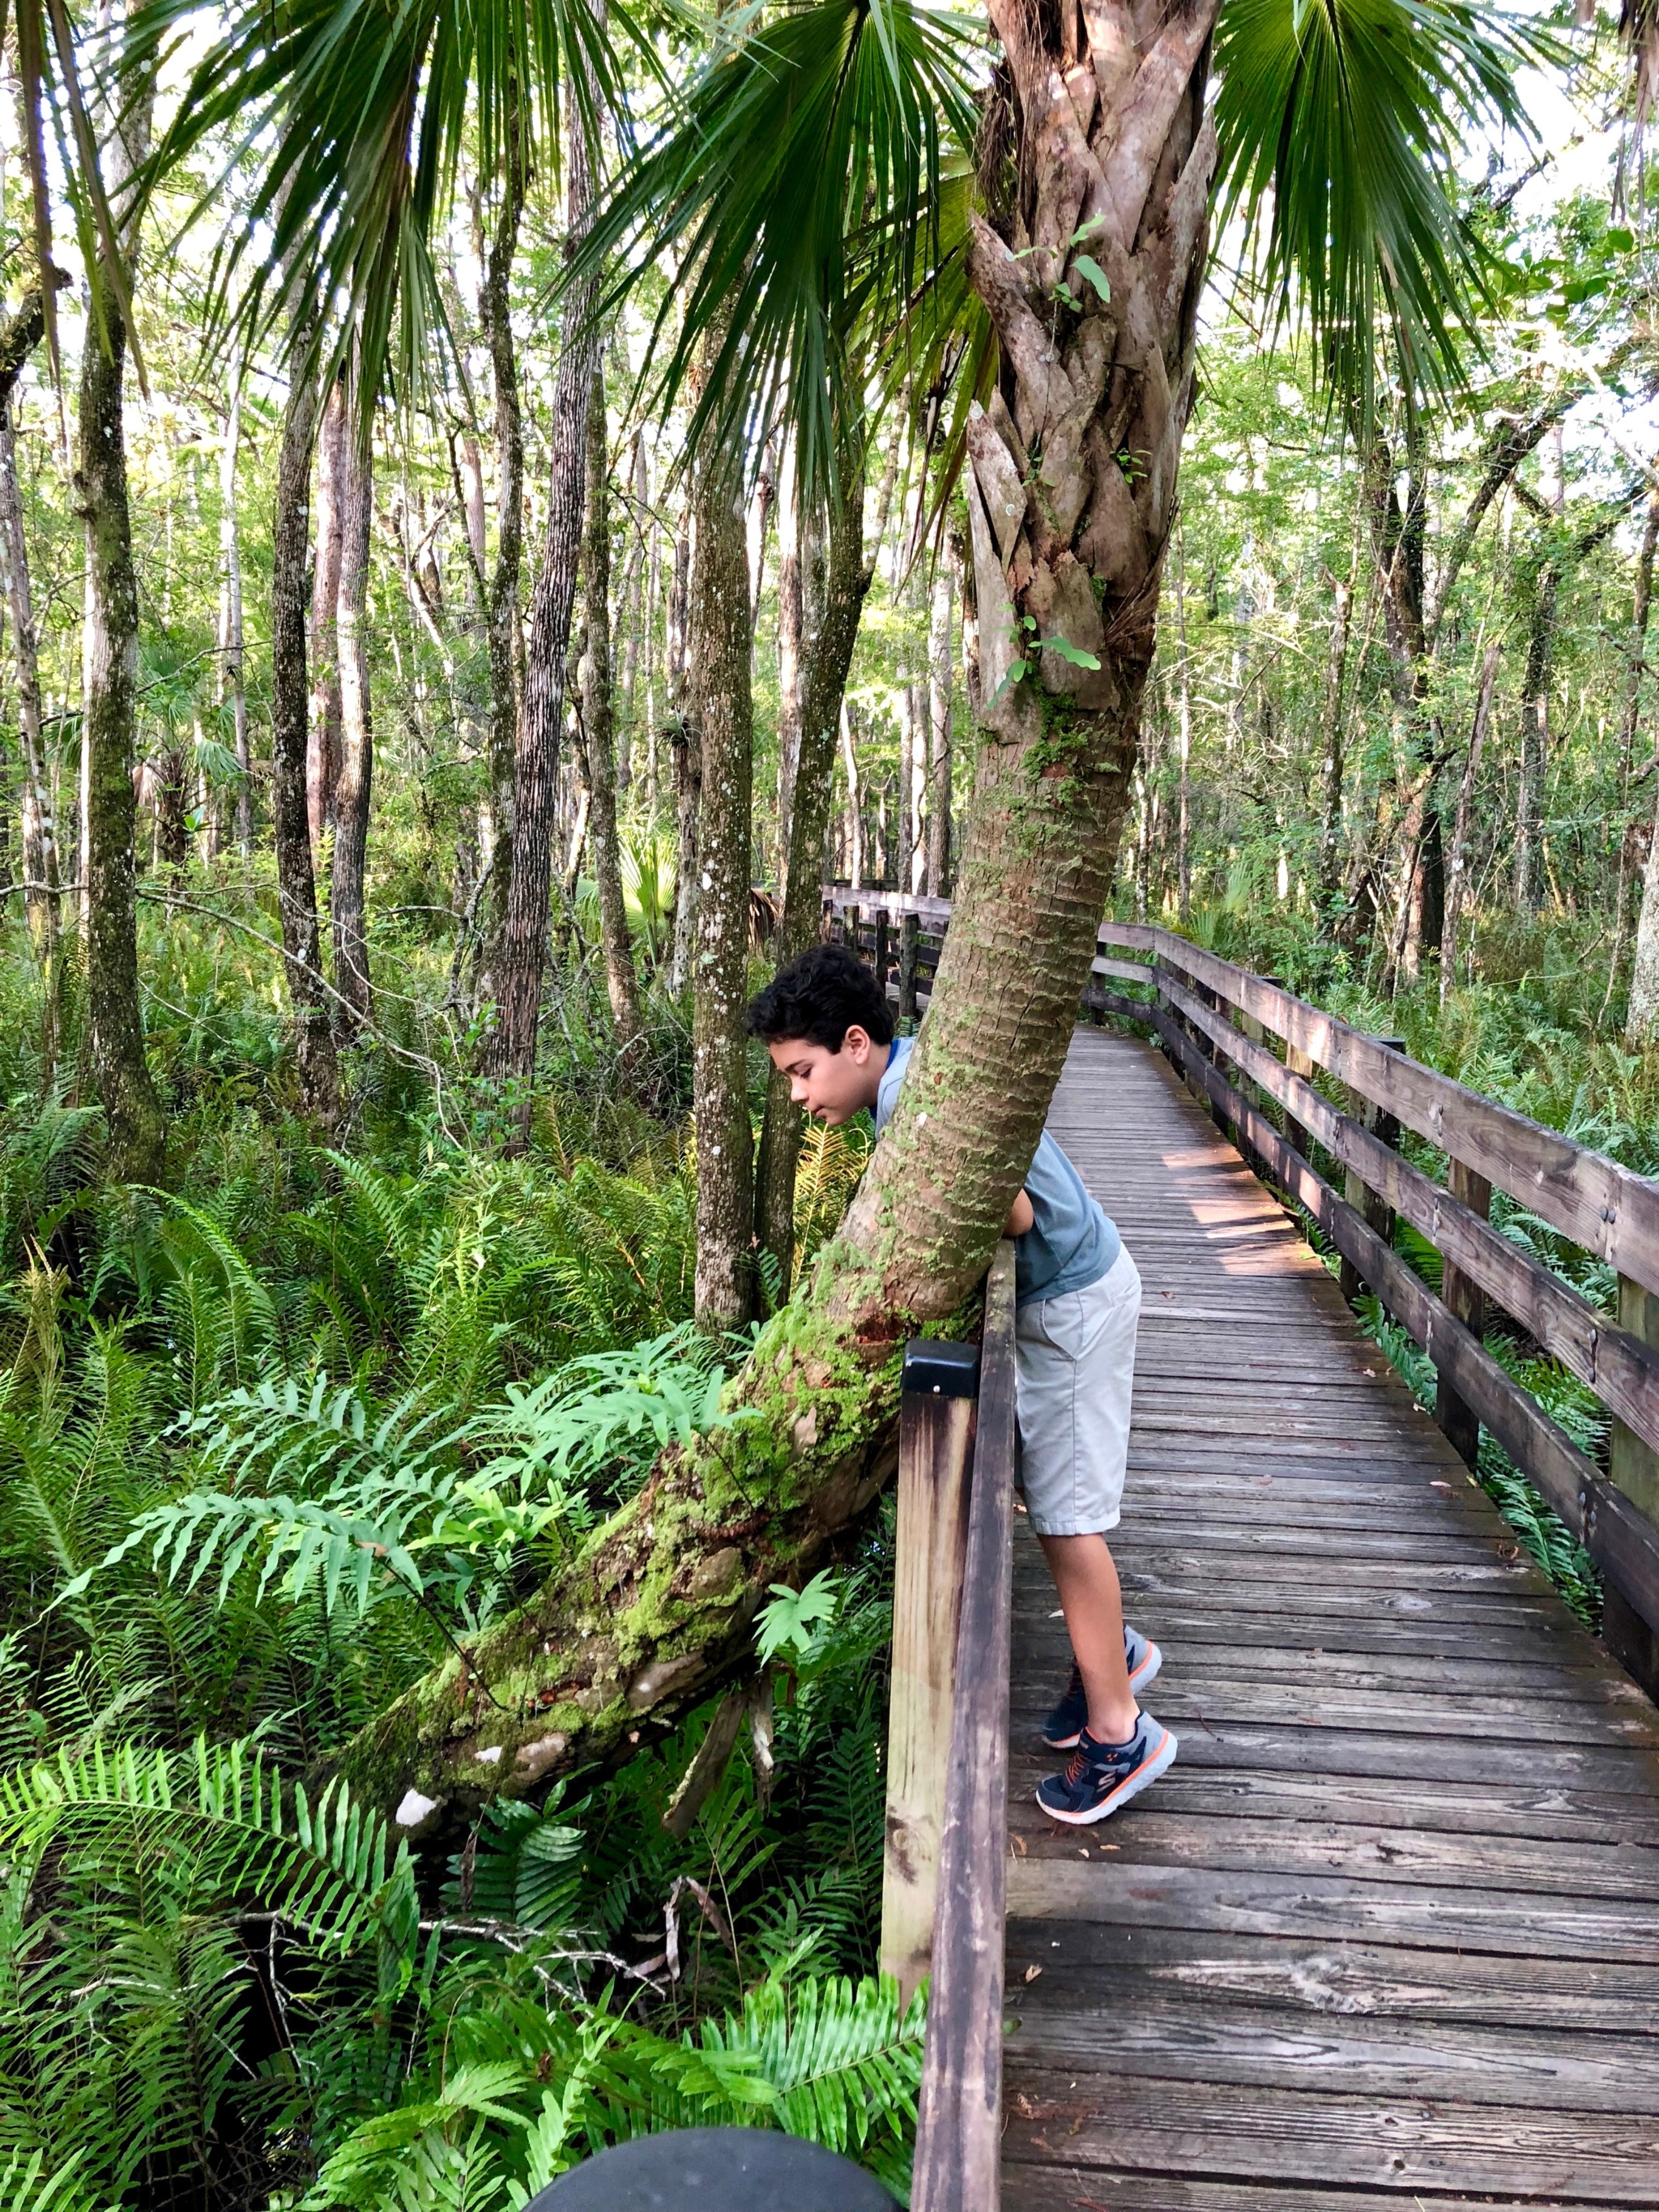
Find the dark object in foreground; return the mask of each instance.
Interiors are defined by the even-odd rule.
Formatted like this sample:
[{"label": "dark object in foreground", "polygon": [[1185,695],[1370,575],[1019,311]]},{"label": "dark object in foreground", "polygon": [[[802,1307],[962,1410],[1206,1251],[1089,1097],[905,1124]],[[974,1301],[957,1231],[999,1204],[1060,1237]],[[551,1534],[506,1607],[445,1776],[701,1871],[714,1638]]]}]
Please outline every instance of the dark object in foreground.
[{"label": "dark object in foreground", "polygon": [[699,2128],[654,2135],[615,2147],[560,2178],[532,2200],[526,2212],[654,2212],[690,2202],[726,2212],[775,2212],[784,2204],[793,2212],[895,2212],[893,2199],[872,2176],[844,2158],[803,2140],[774,2132],[741,2128]]}]

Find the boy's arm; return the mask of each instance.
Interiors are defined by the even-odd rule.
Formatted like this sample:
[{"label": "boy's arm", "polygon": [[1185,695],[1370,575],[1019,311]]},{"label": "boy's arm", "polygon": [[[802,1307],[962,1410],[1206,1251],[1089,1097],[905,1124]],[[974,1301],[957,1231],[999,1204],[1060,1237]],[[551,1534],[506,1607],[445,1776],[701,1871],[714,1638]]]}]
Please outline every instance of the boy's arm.
[{"label": "boy's arm", "polygon": [[1018,1237],[1028,1232],[1034,1224],[1034,1208],[1027,1193],[1023,1188],[1017,1194],[1011,1206],[1005,1226],[1004,1235],[1012,1237]]}]

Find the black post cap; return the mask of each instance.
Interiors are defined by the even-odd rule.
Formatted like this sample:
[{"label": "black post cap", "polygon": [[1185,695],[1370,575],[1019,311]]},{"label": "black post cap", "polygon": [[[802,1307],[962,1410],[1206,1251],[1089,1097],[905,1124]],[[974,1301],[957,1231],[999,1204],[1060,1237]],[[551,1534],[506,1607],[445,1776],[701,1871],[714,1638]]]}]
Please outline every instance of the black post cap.
[{"label": "black post cap", "polygon": [[907,1344],[902,1364],[902,1385],[903,1394],[959,1398],[972,1398],[977,1396],[980,1356],[978,1346],[933,1340],[913,1340]]},{"label": "black post cap", "polygon": [[743,2128],[698,2128],[665,2131],[615,2146],[568,2171],[532,2200],[526,2212],[682,2212],[688,2205],[717,2212],[779,2212],[779,2207],[800,2207],[800,2212],[897,2212],[889,2192],[869,2172],[818,2145],[777,2132]]}]

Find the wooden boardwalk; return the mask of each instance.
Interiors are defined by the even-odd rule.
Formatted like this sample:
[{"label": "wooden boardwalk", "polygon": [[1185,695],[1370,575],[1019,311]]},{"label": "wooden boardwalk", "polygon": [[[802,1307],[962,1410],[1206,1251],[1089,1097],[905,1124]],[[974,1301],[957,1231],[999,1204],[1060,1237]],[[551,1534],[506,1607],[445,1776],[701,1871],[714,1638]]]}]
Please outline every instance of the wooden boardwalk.
[{"label": "wooden boardwalk", "polygon": [[1357,2212],[1361,2206],[1659,2207],[1659,1714],[1560,1604],[1377,1350],[1358,1336],[1332,1279],[1156,1052],[1132,1040],[1079,1030],[1050,1125],[1123,1233],[1146,1284],[1127,1498],[1115,1546],[1131,1617],[1163,1645],[1165,1668],[1146,1701],[1182,1739],[1172,1773],[1117,1820],[1078,1832],[1045,1821],[1031,1791],[1053,1763],[1036,1732],[1066,1673],[1067,1647],[1037,1547],[1018,1522],[1014,1567],[1003,2205],[1013,2212]]}]

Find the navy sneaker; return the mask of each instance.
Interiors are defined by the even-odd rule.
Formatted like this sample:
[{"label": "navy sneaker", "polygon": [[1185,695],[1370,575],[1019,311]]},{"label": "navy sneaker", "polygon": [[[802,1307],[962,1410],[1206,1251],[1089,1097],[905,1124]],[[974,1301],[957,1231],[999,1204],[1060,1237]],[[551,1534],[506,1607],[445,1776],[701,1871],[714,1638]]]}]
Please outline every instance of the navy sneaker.
[{"label": "navy sneaker", "polygon": [[[1075,1747],[1087,1720],[1087,1700],[1079,1670],[1074,1663],[1066,1691],[1045,1723],[1042,1733],[1043,1742],[1053,1750],[1070,1750]],[[1126,1623],[1124,1633],[1125,1650],[1131,1692],[1136,1695],[1156,1677],[1162,1665],[1162,1654],[1157,1644]]]},{"label": "navy sneaker", "polygon": [[1099,1745],[1085,1731],[1064,1772],[1044,1779],[1036,1792],[1038,1803],[1049,1816],[1068,1825],[1091,1825],[1117,1811],[1166,1771],[1177,1753],[1176,1738],[1146,1712],[1139,1714],[1134,1735],[1126,1744]]}]

